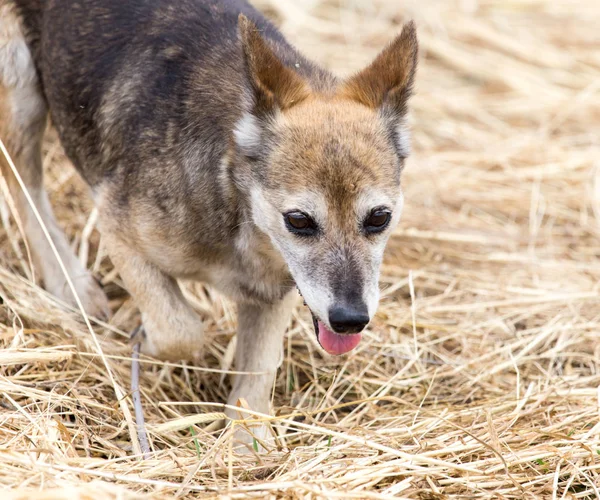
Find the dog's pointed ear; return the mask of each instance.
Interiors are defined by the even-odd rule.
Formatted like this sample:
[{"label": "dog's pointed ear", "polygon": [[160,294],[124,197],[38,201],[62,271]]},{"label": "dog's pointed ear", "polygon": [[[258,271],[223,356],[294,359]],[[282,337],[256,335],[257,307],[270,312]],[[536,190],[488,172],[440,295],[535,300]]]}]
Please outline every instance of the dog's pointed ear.
[{"label": "dog's pointed ear", "polygon": [[244,63],[254,100],[254,114],[260,115],[272,112],[276,109],[284,110],[304,100],[310,92],[308,84],[300,75],[290,68],[285,66],[262,36],[257,26],[241,13],[238,18],[239,28],[239,35],[243,51]]},{"label": "dog's pointed ear", "polygon": [[374,109],[386,108],[386,114],[391,113],[397,119],[401,120],[406,113],[408,100],[411,94],[417,64],[418,46],[415,23],[411,21],[403,27],[402,32],[384,49],[380,53],[370,65],[346,81],[342,86],[340,92],[344,96]]}]

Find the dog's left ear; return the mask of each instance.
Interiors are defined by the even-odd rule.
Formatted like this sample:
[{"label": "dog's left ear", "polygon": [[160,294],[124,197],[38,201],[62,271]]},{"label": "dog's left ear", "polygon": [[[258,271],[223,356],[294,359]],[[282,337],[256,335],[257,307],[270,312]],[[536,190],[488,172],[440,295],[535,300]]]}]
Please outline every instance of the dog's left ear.
[{"label": "dog's left ear", "polygon": [[283,111],[304,100],[310,93],[309,85],[297,72],[283,64],[269,44],[261,35],[257,26],[244,15],[240,14],[238,20],[239,37],[243,52],[244,67],[248,89],[251,95],[250,109],[246,111],[236,126],[234,133],[235,141],[242,152],[249,157],[258,157],[262,152],[265,129],[268,121],[277,111]]},{"label": "dog's left ear", "polygon": [[340,95],[358,102],[375,110],[380,110],[398,136],[396,140],[402,157],[408,153],[408,139],[399,135],[406,135],[402,129],[407,110],[408,101],[411,96],[417,64],[418,52],[418,44],[415,23],[411,21],[404,26],[402,31],[375,59],[370,65],[343,83],[339,91]]},{"label": "dog's left ear", "polygon": [[239,34],[244,55],[244,60],[248,79],[254,94],[255,113],[259,115],[270,113],[276,109],[284,110],[304,100],[310,92],[308,85],[300,75],[290,68],[285,66],[281,60],[277,57],[268,43],[261,35],[257,26],[244,15],[239,14]]}]

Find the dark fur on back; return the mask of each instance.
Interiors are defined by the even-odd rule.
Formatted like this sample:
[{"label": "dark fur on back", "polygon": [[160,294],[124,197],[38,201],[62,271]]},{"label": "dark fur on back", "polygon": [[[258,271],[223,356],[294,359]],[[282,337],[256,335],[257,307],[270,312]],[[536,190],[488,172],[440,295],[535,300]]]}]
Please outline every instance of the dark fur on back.
[{"label": "dark fur on back", "polygon": [[[318,88],[334,78],[302,57],[261,14],[243,0],[130,0],[103,0],[100,5],[94,0],[15,0],[25,20],[28,38],[41,79],[53,122],[70,159],[92,188],[109,174],[124,181],[120,202],[126,205],[132,190],[144,189],[146,176],[170,179],[178,176],[181,190],[177,193],[157,192],[149,193],[169,208],[169,198],[174,195],[193,197],[199,185],[213,185],[219,161],[229,146],[230,134],[244,107],[245,90],[242,53],[238,38],[238,14],[243,13],[253,20],[285,64],[295,68]],[[219,193],[215,182],[214,189],[202,190],[222,199],[198,200],[200,213],[210,207],[226,205],[225,194]],[[131,170],[126,167],[135,163],[141,167]],[[110,141],[110,150],[102,148]]]},{"label": "dark fur on back", "polygon": [[[158,227],[164,228],[166,240],[193,241],[190,247],[202,248],[203,259],[222,258],[228,251],[228,241],[241,223],[236,189],[223,188],[233,184],[219,182],[220,162],[231,146],[231,132],[250,100],[241,47],[238,37],[238,15],[243,13],[253,20],[285,65],[293,67],[317,89],[333,84],[335,78],[301,56],[263,16],[243,0],[104,0],[100,3],[93,0],[15,0],[25,22],[26,32],[53,122],[68,156],[93,189],[102,183],[111,182],[119,196],[112,200],[114,213],[122,222],[122,230],[135,236],[135,224],[128,225],[131,210],[143,206]],[[195,227],[212,227],[214,232],[191,234]]]}]

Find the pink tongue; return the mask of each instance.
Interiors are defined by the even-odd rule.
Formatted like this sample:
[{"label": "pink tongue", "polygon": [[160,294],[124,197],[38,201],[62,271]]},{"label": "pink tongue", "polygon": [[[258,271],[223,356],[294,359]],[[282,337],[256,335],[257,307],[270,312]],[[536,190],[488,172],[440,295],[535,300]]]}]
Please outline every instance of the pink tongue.
[{"label": "pink tongue", "polygon": [[353,334],[338,334],[330,330],[320,321],[318,321],[318,341],[325,351],[333,355],[338,355],[346,353],[354,349],[360,342],[362,335],[361,333]]}]

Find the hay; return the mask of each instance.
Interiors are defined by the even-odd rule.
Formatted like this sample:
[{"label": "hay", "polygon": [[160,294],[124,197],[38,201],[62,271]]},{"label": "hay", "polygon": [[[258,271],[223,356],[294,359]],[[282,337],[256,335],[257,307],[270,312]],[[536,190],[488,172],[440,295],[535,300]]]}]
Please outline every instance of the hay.
[{"label": "hay", "polygon": [[347,0],[261,0],[257,2],[308,55],[343,74],[360,68],[399,28],[404,16],[417,19],[423,52],[413,113],[414,151],[405,173],[406,207],[401,227],[391,239],[382,273],[383,300],[377,317],[358,350],[344,359],[324,358],[315,346],[307,311],[299,307],[286,339],[286,356],[273,391],[279,447],[261,456],[237,456],[231,449],[231,431],[213,431],[227,393],[235,320],[233,305],[204,287],[190,285],[186,293],[204,316],[212,341],[202,367],[176,366],[142,359],[141,395],[153,452],[150,460],[141,460],[131,432],[132,395],[117,400],[115,388],[129,388],[131,353],[126,334],[137,324],[137,313],[100,245],[89,200],[53,136],[45,144],[46,179],[59,216],[80,255],[105,283],[115,315],[109,325],[93,323],[97,344],[77,311],[66,312],[33,282],[25,248],[7,199],[0,204],[0,294],[5,303],[0,313],[0,393],[0,485],[12,491],[2,498],[64,499],[198,497],[259,498],[444,498],[448,496],[510,498],[597,498],[600,485],[600,296],[597,289],[600,276],[600,48],[597,41],[600,4],[595,0],[560,2],[537,0],[408,1],[404,2]]}]

